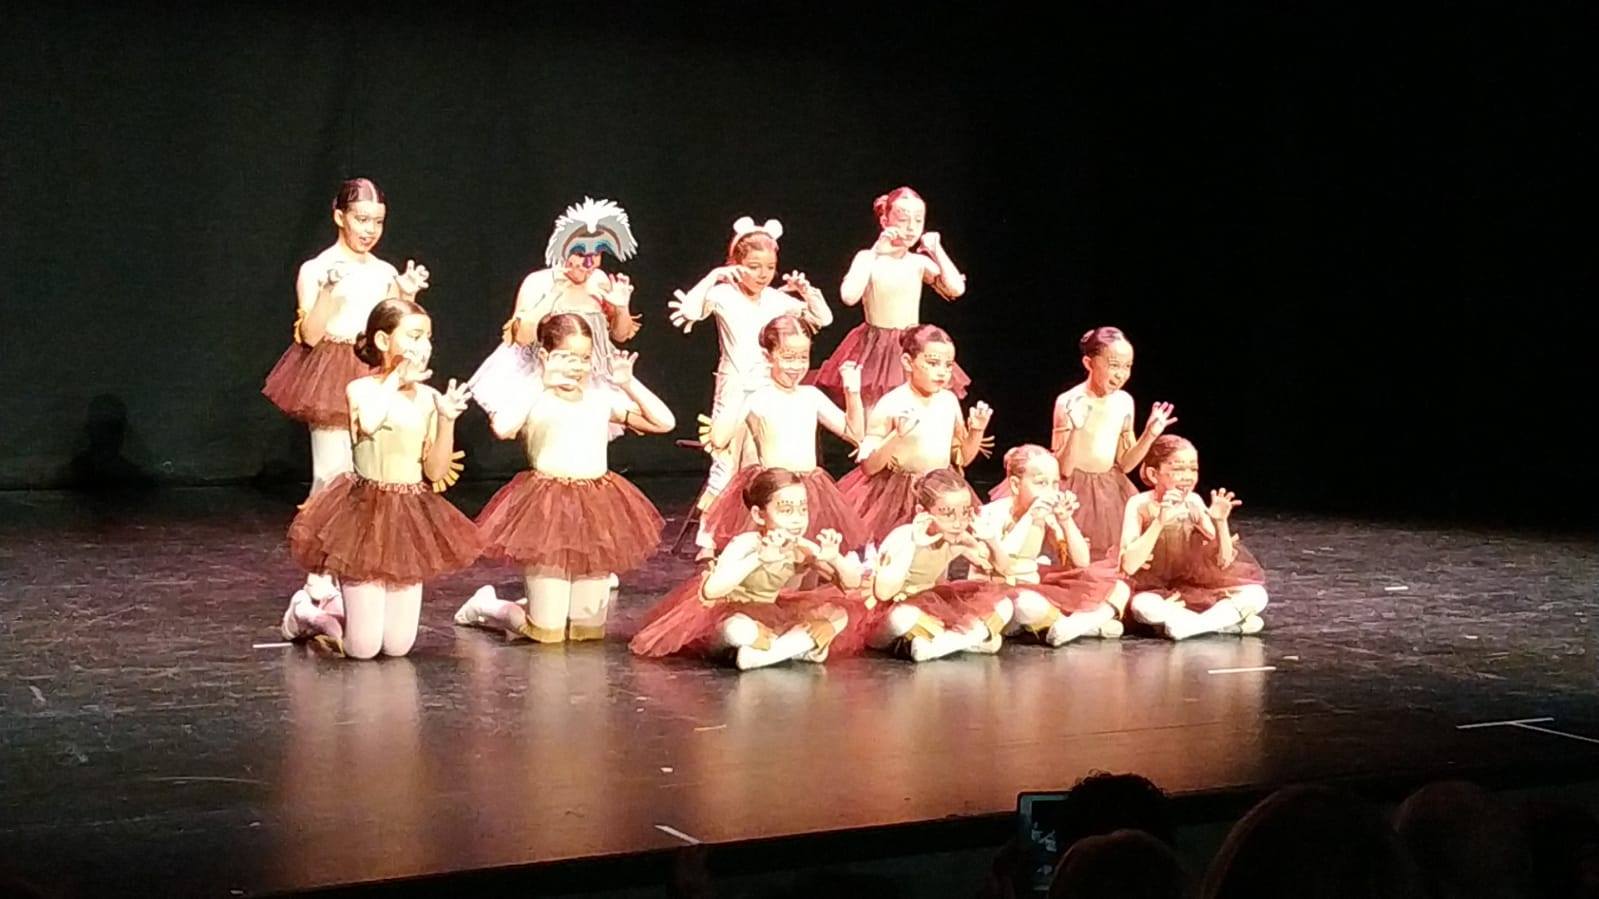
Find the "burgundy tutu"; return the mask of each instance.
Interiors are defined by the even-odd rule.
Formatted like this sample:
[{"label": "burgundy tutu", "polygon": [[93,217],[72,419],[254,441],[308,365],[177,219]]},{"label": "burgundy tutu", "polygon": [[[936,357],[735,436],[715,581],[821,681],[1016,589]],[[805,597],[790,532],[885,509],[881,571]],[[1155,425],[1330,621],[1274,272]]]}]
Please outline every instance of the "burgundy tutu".
[{"label": "burgundy tutu", "polygon": [[395,484],[375,482],[346,472],[312,497],[292,522],[288,535],[290,550],[297,563],[307,571],[332,573],[346,583],[379,582],[396,586],[413,584],[472,565],[481,551],[478,532],[472,521],[426,484]]},{"label": "burgundy tutu", "polygon": [[1006,599],[1012,589],[1005,584],[966,580],[960,580],[940,584],[907,597],[899,602],[875,602],[869,610],[863,600],[851,596],[849,605],[844,606],[849,615],[849,623],[831,644],[830,655],[835,658],[860,652],[881,628],[896,606],[902,604],[912,605],[950,630],[965,628],[973,618],[982,619],[992,614],[1000,601]]},{"label": "burgundy tutu", "polygon": [[[854,361],[861,367],[862,399],[868,411],[883,394],[904,383],[906,378],[902,362],[903,350],[900,340],[906,329],[880,328],[863,323],[847,334],[831,356],[807,381],[821,389],[839,403],[843,403],[843,386],[839,369],[845,361]],[[964,398],[971,381],[958,364],[954,368],[951,389],[957,397]]]},{"label": "burgundy tutu", "polygon": [[885,468],[870,477],[858,466],[842,478],[838,485],[843,497],[863,525],[868,540],[879,543],[895,528],[911,521],[915,514],[914,476],[907,472]]},{"label": "burgundy tutu", "polygon": [[1093,473],[1077,471],[1063,478],[1062,485],[1077,497],[1079,506],[1073,517],[1089,545],[1091,556],[1096,559],[1110,558],[1118,556],[1127,501],[1137,494],[1137,490],[1120,467],[1113,467],[1105,472]]},{"label": "burgundy tutu", "polygon": [[[841,549],[846,552],[858,548],[866,542],[867,534],[865,525],[840,492],[839,488],[825,470],[818,468],[802,475],[811,518],[805,535],[813,540],[823,529],[831,529],[841,533],[843,540]],[[703,515],[704,525],[713,538],[715,550],[720,551],[734,536],[757,528],[742,498],[743,489],[763,470],[760,466],[746,466],[739,471]]]},{"label": "burgundy tutu", "polygon": [[612,471],[592,480],[557,478],[526,470],[498,490],[476,519],[483,538],[484,557],[514,562],[526,567],[543,567],[564,570],[576,578],[631,571],[649,557],[658,546],[664,522],[658,511],[636,487]]},{"label": "burgundy tutu", "polygon": [[[1126,504],[1138,491],[1121,469],[1114,467],[1104,472],[1093,473],[1076,471],[1062,479],[1062,487],[1072,492],[1079,500],[1079,507],[1073,516],[1089,545],[1091,556],[1096,559],[1104,559],[1116,555],[1119,548]],[[988,492],[991,501],[1011,496],[1008,477]]]},{"label": "burgundy tutu", "polygon": [[350,419],[346,390],[350,382],[372,374],[377,370],[355,357],[353,344],[325,338],[312,348],[295,342],[282,355],[267,377],[261,393],[291,418],[316,427],[349,427]]},{"label": "burgundy tutu", "polygon": [[1016,590],[1035,591],[1064,615],[1093,610],[1106,601],[1118,583],[1123,582],[1115,563],[1107,559],[1101,559],[1084,568],[1046,566],[1039,568],[1040,585],[1017,585]]},{"label": "burgundy tutu", "polygon": [[656,658],[677,654],[709,656],[714,653],[716,636],[723,622],[735,615],[742,614],[760,623],[776,636],[823,617],[821,608],[830,605],[852,612],[852,605],[842,590],[832,585],[812,590],[779,592],[775,603],[726,601],[707,604],[700,599],[703,576],[694,576],[669,593],[647,614],[642,626],[629,645],[632,652],[641,656]]},{"label": "burgundy tutu", "polygon": [[[863,523],[868,540],[879,544],[898,526],[910,523],[915,516],[916,504],[914,485],[919,476],[885,468],[873,476],[867,476],[859,465],[837,484],[845,501]],[[980,500],[973,490],[972,499],[974,510],[980,506]]]},{"label": "burgundy tutu", "polygon": [[1264,569],[1250,552],[1241,545],[1235,544],[1236,555],[1231,565],[1223,569],[1217,562],[1215,542],[1206,540],[1198,529],[1191,531],[1174,551],[1162,551],[1158,547],[1155,557],[1131,579],[1133,593],[1149,591],[1166,595],[1174,591],[1179,592],[1186,607],[1194,611],[1204,611],[1226,596],[1228,589],[1246,585],[1264,585],[1266,581]]}]

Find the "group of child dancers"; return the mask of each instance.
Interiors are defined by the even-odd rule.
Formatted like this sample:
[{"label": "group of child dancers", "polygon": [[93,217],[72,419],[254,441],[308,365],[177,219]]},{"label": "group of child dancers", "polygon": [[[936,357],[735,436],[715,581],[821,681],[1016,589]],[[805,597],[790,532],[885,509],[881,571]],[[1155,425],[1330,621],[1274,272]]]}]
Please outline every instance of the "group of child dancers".
[{"label": "group of child dancers", "polygon": [[[696,655],[749,669],[792,660],[819,662],[871,648],[921,662],[963,652],[996,653],[1007,637],[1029,637],[1055,647],[1083,637],[1116,638],[1131,624],[1178,640],[1205,633],[1256,633],[1267,601],[1262,569],[1229,529],[1236,498],[1226,489],[1199,495],[1197,449],[1168,429],[1172,406],[1156,402],[1141,433],[1135,433],[1130,342],[1114,327],[1092,329],[1079,342],[1086,379],[1056,400],[1050,446],[1023,444],[1004,453],[1005,478],[984,505],[959,472],[988,447],[989,406],[960,404],[969,383],[948,333],[919,319],[923,284],[953,301],[967,284],[936,232],[924,231],[926,205],[904,186],[875,201],[879,238],[855,256],[839,290],[845,305],[863,305],[865,320],[816,371],[811,369],[811,335],[834,319],[823,294],[798,270],[777,278],[780,222],[735,221],[725,263],[669,303],[671,321],[685,332],[714,317],[721,349],[711,414],[699,420],[712,469],[698,503],[702,568],[650,610],[630,646],[640,656]],[[610,201],[584,200],[557,219],[541,269],[525,277],[498,346],[467,383],[431,388],[432,322],[416,298],[429,285],[427,268],[408,261],[403,272],[373,255],[388,212],[382,192],[367,178],[344,182],[332,206],[338,240],[299,268],[295,339],[269,375],[263,393],[311,431],[313,488],[289,530],[290,552],[309,575],[283,615],[282,632],[357,659],[406,655],[415,641],[425,580],[485,558],[522,567],[526,595],[511,603],[484,586],[459,607],[454,621],[544,643],[603,639],[615,579],[641,565],[659,546],[664,520],[642,492],[607,467],[608,442],[623,433],[666,434],[676,417],[635,375],[636,355],[617,349],[639,330],[628,277],[603,271],[604,255],[625,262],[638,248],[625,211]],[[530,466],[493,495],[474,523],[441,495],[461,471],[453,424],[474,400],[484,409],[498,438],[523,440]],[[854,445],[857,467],[836,484],[817,461],[819,427]],[[1138,493],[1125,472],[1136,472],[1150,489]]]}]

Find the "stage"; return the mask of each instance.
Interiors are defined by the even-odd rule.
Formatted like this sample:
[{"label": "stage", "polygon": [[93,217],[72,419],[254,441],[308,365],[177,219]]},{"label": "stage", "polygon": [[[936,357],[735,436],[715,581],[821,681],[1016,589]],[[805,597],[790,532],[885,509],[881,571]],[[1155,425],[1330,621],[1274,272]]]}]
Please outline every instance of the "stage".
[{"label": "stage", "polygon": [[[1018,790],[1062,788],[1093,769],[1140,772],[1179,795],[1252,794],[1284,782],[1314,778],[1400,785],[1466,775],[1505,785],[1578,782],[1599,775],[1599,721],[1591,616],[1599,572],[1599,543],[1568,538],[1406,527],[1241,510],[1237,526],[1272,574],[1268,629],[1258,637],[1206,637],[1175,646],[1155,639],[1089,640],[1058,650],[1011,644],[997,657],[957,658],[919,666],[878,657],[747,673],[633,659],[624,644],[643,609],[693,568],[664,554],[625,580],[610,642],[545,648],[451,625],[452,610],[483,581],[515,589],[515,571],[484,566],[428,586],[420,638],[409,659],[352,664],[281,643],[276,623],[299,577],[282,543],[297,495],[240,488],[195,488],[91,499],[63,493],[0,493],[0,808],[0,869],[72,895],[253,895],[421,878],[512,878],[540,893],[640,886],[662,870],[659,852],[694,842],[753,845],[762,858],[814,863],[816,854],[911,854],[920,846],[990,845],[1003,838]],[[639,483],[679,516],[695,484],[665,480]],[[467,484],[456,500],[474,512],[494,484]]]}]

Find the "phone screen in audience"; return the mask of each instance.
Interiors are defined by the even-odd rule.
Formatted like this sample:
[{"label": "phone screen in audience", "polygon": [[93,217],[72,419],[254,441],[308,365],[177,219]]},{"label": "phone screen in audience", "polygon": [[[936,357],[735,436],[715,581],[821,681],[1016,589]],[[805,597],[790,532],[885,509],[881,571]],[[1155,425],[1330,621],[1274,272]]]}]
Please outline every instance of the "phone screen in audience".
[{"label": "phone screen in audience", "polygon": [[1018,796],[1018,819],[1020,854],[1019,889],[1041,895],[1047,893],[1057,863],[1065,847],[1058,846],[1057,828],[1068,798],[1065,792],[1047,793],[1023,793]]}]

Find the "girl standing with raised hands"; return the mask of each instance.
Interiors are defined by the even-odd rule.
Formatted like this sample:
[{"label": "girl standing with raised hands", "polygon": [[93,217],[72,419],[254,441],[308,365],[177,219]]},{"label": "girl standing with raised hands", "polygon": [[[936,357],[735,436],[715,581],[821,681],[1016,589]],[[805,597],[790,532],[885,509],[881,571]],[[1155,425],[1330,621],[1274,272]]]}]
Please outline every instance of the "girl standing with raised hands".
[{"label": "girl standing with raised hands", "polygon": [[[863,394],[868,409],[890,390],[905,382],[906,375],[900,363],[901,339],[906,330],[919,324],[922,286],[930,283],[943,298],[952,301],[964,294],[967,280],[947,253],[938,232],[924,230],[927,208],[921,197],[910,187],[901,187],[877,198],[872,207],[882,232],[872,247],[856,254],[840,288],[840,300],[846,305],[862,304],[865,321],[850,332],[816,374],[814,384],[838,399],[843,389],[841,366],[851,361],[861,369]],[[964,398],[970,380],[958,366],[953,370],[950,387],[958,398]]]},{"label": "girl standing with raised hands", "polygon": [[[1115,327],[1100,327],[1085,333],[1078,343],[1086,380],[1059,395],[1054,405],[1051,449],[1059,460],[1063,487],[1075,496],[1079,504],[1074,516],[1096,559],[1114,556],[1119,547],[1123,514],[1128,499],[1138,492],[1125,473],[1136,470],[1153,442],[1176,420],[1171,403],[1154,403],[1142,434],[1134,434],[1135,401],[1123,388],[1131,376],[1134,349],[1123,333]],[[1006,495],[1009,481],[1003,481],[989,495],[996,500]]]},{"label": "girl standing with raised hands", "polygon": [[[749,396],[770,382],[770,363],[760,347],[760,334],[767,324],[780,315],[793,315],[813,331],[831,323],[834,317],[820,290],[812,286],[803,272],[794,271],[785,276],[782,291],[770,287],[778,271],[778,240],[784,232],[781,223],[773,219],[758,227],[747,215],[735,222],[725,264],[712,270],[687,292],[679,291],[669,305],[672,323],[688,334],[696,322],[715,317],[720,349],[711,416],[713,421],[744,405]],[[712,466],[697,505],[704,512],[740,469],[756,463],[757,455],[752,438],[747,434],[712,454]]]},{"label": "girl standing with raised hands", "polygon": [[841,410],[817,388],[800,384],[809,367],[811,339],[801,320],[787,315],[775,318],[762,329],[760,342],[770,366],[770,382],[750,395],[740,407],[725,406],[722,417],[713,420],[706,441],[708,450],[717,453],[748,433],[754,442],[758,466],[746,466],[737,473],[701,519],[699,545],[718,550],[735,536],[753,527],[749,504],[744,501],[743,490],[765,468],[785,469],[800,476],[806,491],[810,523],[805,535],[814,540],[823,529],[839,532],[846,550],[860,549],[866,537],[861,521],[817,459],[817,428],[824,427],[853,445],[859,445],[864,431],[864,413],[859,391],[858,372],[850,365],[844,371],[846,408]]},{"label": "girl standing with raised hands", "polygon": [[880,541],[896,527],[910,521],[916,510],[915,480],[928,472],[952,466],[962,468],[987,448],[986,430],[993,413],[985,403],[978,402],[963,416],[959,401],[949,389],[955,371],[955,347],[948,334],[936,326],[923,324],[907,330],[902,337],[901,363],[908,373],[907,382],[891,390],[869,412],[866,435],[857,454],[861,464],[840,481],[840,490],[867,527],[868,539]]}]

